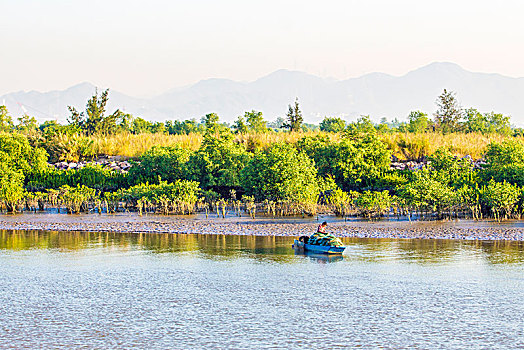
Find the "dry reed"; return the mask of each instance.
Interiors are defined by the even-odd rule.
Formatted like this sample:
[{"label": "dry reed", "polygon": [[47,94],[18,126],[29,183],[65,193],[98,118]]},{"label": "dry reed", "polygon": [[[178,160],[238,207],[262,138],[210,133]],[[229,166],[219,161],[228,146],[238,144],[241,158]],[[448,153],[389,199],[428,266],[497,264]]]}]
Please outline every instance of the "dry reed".
[{"label": "dry reed", "polygon": [[[379,138],[388,146],[399,159],[412,160],[427,156],[435,152],[439,147],[445,147],[458,156],[469,155],[476,159],[481,158],[485,151],[488,144],[494,141],[499,142],[511,137],[498,134],[462,133],[454,133],[445,135],[438,133],[404,133],[397,132],[379,134]],[[137,134],[121,133],[113,135],[103,136],[99,135],[90,137],[93,141],[95,150],[98,154],[117,155],[128,157],[138,157],[154,146],[171,146],[178,145],[189,150],[198,150],[203,140],[203,134],[192,133],[187,135],[168,135],[159,133],[151,134]],[[235,135],[235,141],[246,146],[249,150],[265,148],[274,143],[278,142],[295,143],[303,137],[320,135],[327,136],[334,142],[338,142],[342,138],[342,134],[327,133],[319,131],[309,132],[272,132],[239,134]],[[524,141],[524,137],[517,138]]]}]

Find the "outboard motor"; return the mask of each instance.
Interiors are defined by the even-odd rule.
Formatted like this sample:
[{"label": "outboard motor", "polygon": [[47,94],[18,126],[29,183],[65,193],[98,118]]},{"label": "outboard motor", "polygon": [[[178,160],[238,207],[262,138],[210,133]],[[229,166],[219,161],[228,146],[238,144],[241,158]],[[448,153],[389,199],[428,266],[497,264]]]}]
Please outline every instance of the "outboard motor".
[{"label": "outboard motor", "polygon": [[305,243],[303,244],[307,244],[309,241],[309,236],[300,236],[299,239],[299,241]]}]

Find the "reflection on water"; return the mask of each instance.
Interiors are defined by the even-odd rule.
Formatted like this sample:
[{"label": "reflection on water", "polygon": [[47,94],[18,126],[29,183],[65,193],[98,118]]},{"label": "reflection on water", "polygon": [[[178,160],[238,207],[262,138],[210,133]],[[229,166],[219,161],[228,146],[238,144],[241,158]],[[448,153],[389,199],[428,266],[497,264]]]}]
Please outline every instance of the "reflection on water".
[{"label": "reflection on water", "polygon": [[225,348],[418,348],[422,349],[445,348],[490,349],[523,348],[524,248],[522,242],[472,242],[431,240],[344,239],[348,247],[342,256],[326,256],[315,254],[297,254],[291,247],[293,237],[94,233],[78,232],[0,231],[0,349],[43,348],[146,348],[150,349]]},{"label": "reflection on water", "polygon": [[[0,230],[0,249],[13,250],[42,249],[52,249],[70,251],[96,248],[127,250],[146,250],[151,253],[188,252],[196,253],[212,258],[224,258],[247,257],[255,259],[263,258],[272,260],[294,262],[293,255],[324,259],[326,255],[295,253],[291,248],[294,237],[270,236],[208,235],[204,234],[149,234],[145,233],[129,234],[105,232],[67,232],[45,231],[12,231]],[[349,259],[373,262],[392,260],[441,263],[454,260],[457,255],[469,254],[493,264],[524,263],[524,242],[514,241],[468,241],[412,239],[408,240],[343,238],[347,248],[344,254]],[[329,263],[340,259],[327,259]]]}]

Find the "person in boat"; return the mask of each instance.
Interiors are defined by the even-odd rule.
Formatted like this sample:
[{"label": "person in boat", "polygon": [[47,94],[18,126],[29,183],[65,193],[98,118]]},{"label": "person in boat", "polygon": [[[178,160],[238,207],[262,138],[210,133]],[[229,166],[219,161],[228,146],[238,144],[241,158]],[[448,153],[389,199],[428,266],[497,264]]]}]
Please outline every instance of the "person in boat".
[{"label": "person in boat", "polygon": [[323,245],[327,245],[328,242],[326,228],[327,230],[327,222],[323,221],[319,226],[318,225],[317,232],[311,235],[309,239],[310,244]]},{"label": "person in boat", "polygon": [[322,222],[318,227],[316,233],[312,234],[309,238],[307,243],[315,245],[323,245],[342,246],[342,242],[338,238],[332,234],[326,232],[327,226],[327,222]]}]

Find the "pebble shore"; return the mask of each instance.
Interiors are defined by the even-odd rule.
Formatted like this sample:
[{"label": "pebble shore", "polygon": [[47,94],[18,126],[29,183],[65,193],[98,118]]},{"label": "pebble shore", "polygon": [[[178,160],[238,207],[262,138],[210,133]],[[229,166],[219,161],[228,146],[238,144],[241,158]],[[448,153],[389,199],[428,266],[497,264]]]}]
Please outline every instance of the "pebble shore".
[{"label": "pebble shore", "polygon": [[[26,215],[10,217],[0,216],[0,229],[7,230],[34,230],[140,233],[204,234],[246,235],[269,236],[293,236],[308,235],[315,231],[318,224],[316,221],[304,222],[293,222],[283,219],[271,219],[254,221],[229,219],[211,219],[199,220],[190,218],[164,217],[157,218],[153,216],[143,217],[136,215],[131,215],[124,217],[105,215],[67,216],[63,215]],[[490,240],[524,241],[524,227],[519,227],[499,225],[457,225],[417,222],[412,224],[405,222],[374,223],[364,221],[342,222],[329,222],[329,231],[340,237],[412,239]]]}]

